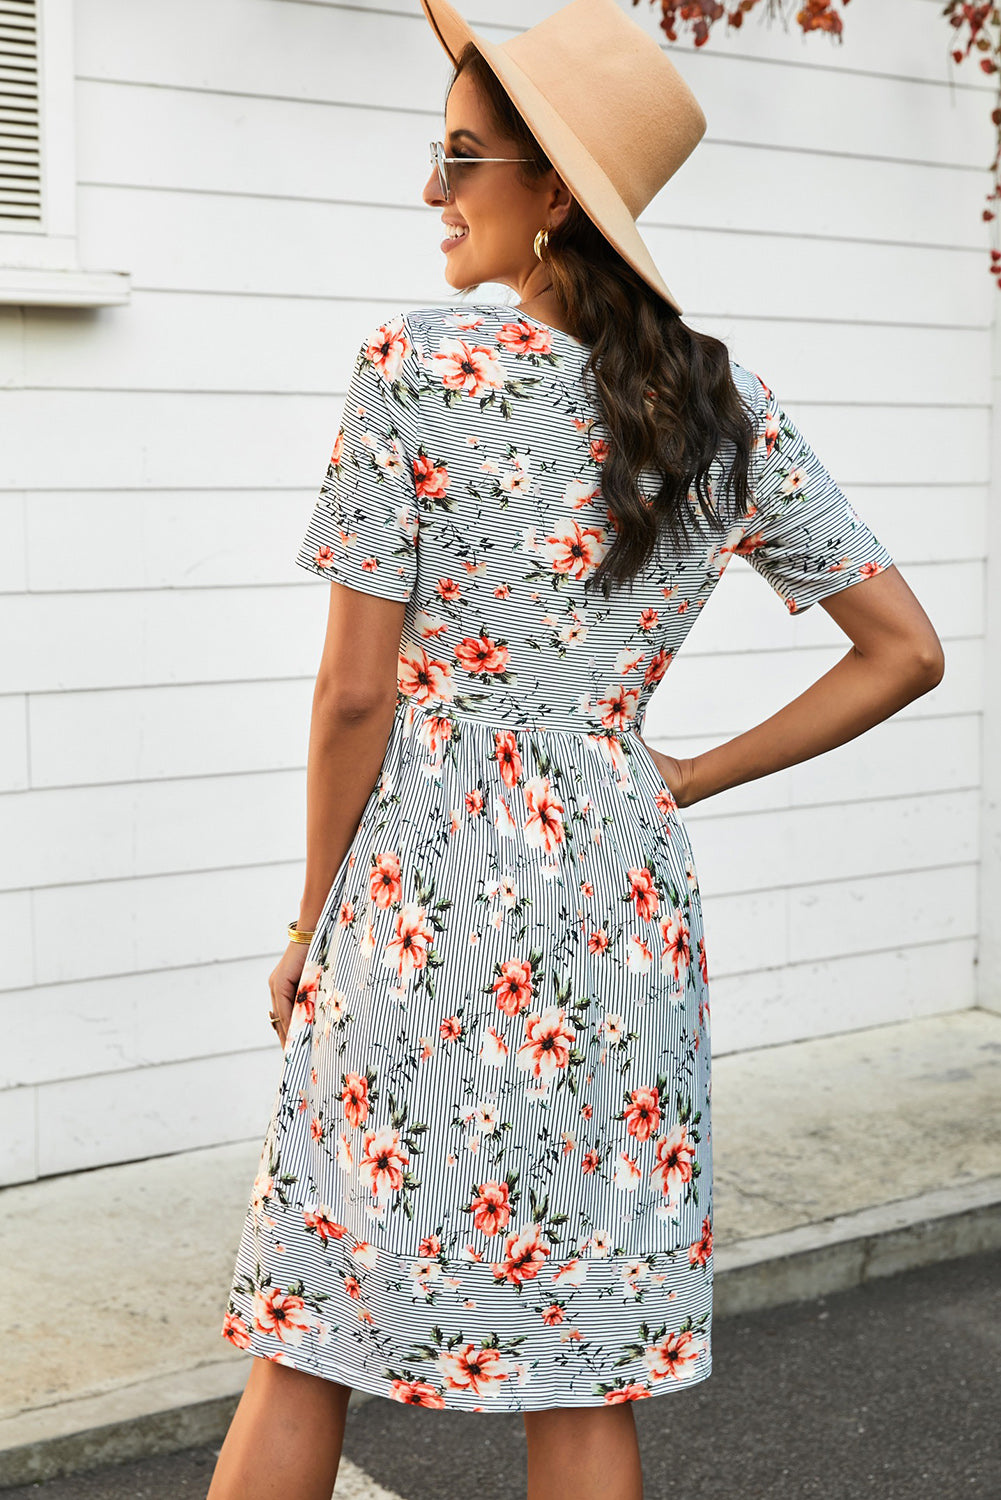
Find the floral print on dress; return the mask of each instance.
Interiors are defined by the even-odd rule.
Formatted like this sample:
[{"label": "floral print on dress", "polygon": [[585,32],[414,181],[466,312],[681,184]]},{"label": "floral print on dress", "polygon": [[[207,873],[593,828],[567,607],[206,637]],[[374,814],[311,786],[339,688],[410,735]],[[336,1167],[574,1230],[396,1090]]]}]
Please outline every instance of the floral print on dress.
[{"label": "floral print on dress", "polygon": [[[892,562],[759,378],[732,361],[734,377],[756,420],[751,513],[710,532],[693,500],[694,538],[682,553],[663,542],[634,584],[588,598],[583,586],[615,537],[600,485],[610,440],[587,388],[585,345],[512,309],[479,304],[398,313],[360,345],[327,471],[296,560],[314,576],[403,604],[396,707],[383,763],[329,893],[306,957],[221,1330],[234,1346],[407,1404],[488,1412],[615,1404],[689,1387],[711,1373],[713,1229],[709,978],[701,895],[687,824],[640,736],[649,703],[734,553],[744,556],[794,612]],[[726,454],[711,471],[711,493],[722,494]]]},{"label": "floral print on dress", "polygon": [[766,397],[759,436],[755,483],[761,497],[757,509],[750,510],[747,530],[735,550],[770,583],[791,613],[802,613],[829,594],[874,575],[892,564],[893,558],[854,509],[794,422],[786,415],[770,389],[757,377]]}]

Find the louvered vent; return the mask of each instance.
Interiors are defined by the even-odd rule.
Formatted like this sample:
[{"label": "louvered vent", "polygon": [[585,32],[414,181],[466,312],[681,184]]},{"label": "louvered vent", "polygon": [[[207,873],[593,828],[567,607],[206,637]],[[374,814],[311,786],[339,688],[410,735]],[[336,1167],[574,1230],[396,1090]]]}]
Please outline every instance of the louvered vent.
[{"label": "louvered vent", "polygon": [[0,220],[16,220],[23,224],[41,222],[41,184],[40,180],[37,0],[0,0]]}]

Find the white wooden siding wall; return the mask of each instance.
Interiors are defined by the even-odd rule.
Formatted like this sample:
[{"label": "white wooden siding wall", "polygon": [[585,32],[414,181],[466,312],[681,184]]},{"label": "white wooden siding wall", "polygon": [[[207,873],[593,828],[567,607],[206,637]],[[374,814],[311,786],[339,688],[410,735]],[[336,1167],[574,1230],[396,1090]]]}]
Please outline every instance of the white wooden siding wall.
[{"label": "white wooden siding wall", "polygon": [[[267,1022],[267,977],[301,893],[307,715],[328,593],[291,562],[325,466],[360,335],[396,307],[446,300],[436,216],[421,203],[428,139],[439,134],[447,68],[415,0],[344,5],[278,0],[81,0],[76,9],[79,211],[82,262],[131,271],[132,305],[93,312],[0,308],[5,424],[0,562],[0,862],[2,1179],[10,1181],[262,1135],[281,1059]],[[735,356],[768,379],[898,560],[946,641],[948,673],[938,688],[854,745],[688,810],[705,897],[717,1053],[973,1005],[993,312],[980,213],[990,155],[990,83],[968,64],[951,87],[939,0],[858,0],[842,48],[759,24],[673,54],[707,109],[709,138],[641,221],[690,322],[727,340]],[[655,742],[684,756],[761,721],[836,661],[847,645],[821,608],[797,621],[739,558],[659,693],[650,721]],[[472,20],[497,40],[554,8],[531,0],[469,3]],[[646,4],[630,13],[658,35]]]}]

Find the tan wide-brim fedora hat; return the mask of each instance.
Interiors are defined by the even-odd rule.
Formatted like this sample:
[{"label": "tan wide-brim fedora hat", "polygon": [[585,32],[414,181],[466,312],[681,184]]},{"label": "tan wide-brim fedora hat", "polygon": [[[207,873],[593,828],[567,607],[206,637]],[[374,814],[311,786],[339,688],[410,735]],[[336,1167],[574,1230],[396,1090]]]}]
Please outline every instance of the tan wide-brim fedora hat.
[{"label": "tan wide-brim fedora hat", "polygon": [[706,118],[691,89],[655,39],[626,14],[614,0],[573,0],[543,21],[498,45],[476,34],[448,0],[421,0],[424,12],[453,64],[469,41],[478,48],[579,205],[632,268],[679,313],[683,310],[665,283],[634,221],[692,152],[706,131]]}]

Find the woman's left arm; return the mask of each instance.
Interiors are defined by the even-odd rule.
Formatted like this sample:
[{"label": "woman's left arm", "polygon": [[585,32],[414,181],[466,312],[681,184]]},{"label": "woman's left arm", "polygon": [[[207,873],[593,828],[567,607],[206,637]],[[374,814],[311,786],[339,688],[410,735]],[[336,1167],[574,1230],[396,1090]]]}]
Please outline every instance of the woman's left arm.
[{"label": "woman's left arm", "polygon": [[[332,581],[325,638],[313,695],[306,776],[306,873],[297,922],[303,931],[314,928],[382,767],[396,706],[398,657],[406,603],[365,593]],[[268,980],[283,1045],[307,951],[306,944],[291,942]]]}]

